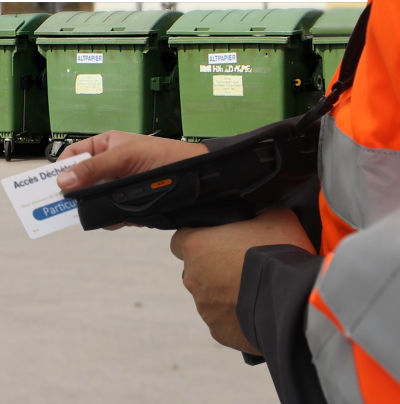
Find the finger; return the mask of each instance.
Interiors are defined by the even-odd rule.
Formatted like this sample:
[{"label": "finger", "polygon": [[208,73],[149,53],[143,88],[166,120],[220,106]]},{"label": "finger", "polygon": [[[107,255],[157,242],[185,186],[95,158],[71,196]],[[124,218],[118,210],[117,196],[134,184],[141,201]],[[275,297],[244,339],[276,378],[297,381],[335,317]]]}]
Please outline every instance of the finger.
[{"label": "finger", "polygon": [[113,231],[118,230],[124,227],[125,227],[126,222],[125,224],[125,222],[120,223],[115,225],[105,227],[102,229],[109,231]]},{"label": "finger", "polygon": [[100,134],[72,144],[66,148],[60,156],[59,159],[60,160],[87,152],[93,156],[101,153],[109,149],[112,144],[117,145],[115,144],[120,143],[126,141],[126,139],[134,137],[137,134],[133,134],[125,132],[108,131]]},{"label": "finger", "polygon": [[81,154],[85,152],[89,152],[91,155],[95,155],[94,150],[95,149],[94,142],[94,138],[89,138],[72,144],[66,147],[57,160],[61,160]]},{"label": "finger", "polygon": [[188,237],[193,231],[193,229],[189,228],[181,228],[175,232],[171,239],[170,248],[174,256],[181,260],[183,260],[184,256],[183,255],[183,246]]},{"label": "finger", "polygon": [[104,228],[104,230],[113,231],[117,230],[124,227],[135,227],[140,228],[144,227],[141,225],[137,225],[132,223],[127,222],[123,222],[118,224],[110,226]]},{"label": "finger", "polygon": [[120,152],[119,154],[117,149],[115,152],[106,151],[79,163],[73,167],[61,173],[57,179],[58,186],[65,191],[69,191],[93,185],[104,179],[111,177],[120,177],[126,172],[126,159],[121,158]]}]

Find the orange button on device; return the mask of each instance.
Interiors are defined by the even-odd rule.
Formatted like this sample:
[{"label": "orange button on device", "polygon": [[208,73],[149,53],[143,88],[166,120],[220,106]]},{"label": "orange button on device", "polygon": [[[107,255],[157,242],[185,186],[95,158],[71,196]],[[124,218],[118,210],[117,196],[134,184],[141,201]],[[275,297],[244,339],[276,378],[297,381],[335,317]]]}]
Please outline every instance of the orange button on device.
[{"label": "orange button on device", "polygon": [[151,188],[154,189],[160,188],[165,186],[173,184],[172,183],[172,179],[164,179],[166,180],[159,181],[151,184]]}]

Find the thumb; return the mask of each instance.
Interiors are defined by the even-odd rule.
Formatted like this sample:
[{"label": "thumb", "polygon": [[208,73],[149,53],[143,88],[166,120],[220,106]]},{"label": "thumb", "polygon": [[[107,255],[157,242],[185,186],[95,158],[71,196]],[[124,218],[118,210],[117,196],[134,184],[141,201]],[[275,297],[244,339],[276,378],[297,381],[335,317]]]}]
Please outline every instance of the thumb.
[{"label": "thumb", "polygon": [[57,178],[58,186],[64,191],[71,191],[94,185],[100,181],[109,178],[115,178],[122,174],[123,166],[121,159],[119,157],[118,153],[110,153],[106,151],[91,158],[87,159],[64,171]]}]

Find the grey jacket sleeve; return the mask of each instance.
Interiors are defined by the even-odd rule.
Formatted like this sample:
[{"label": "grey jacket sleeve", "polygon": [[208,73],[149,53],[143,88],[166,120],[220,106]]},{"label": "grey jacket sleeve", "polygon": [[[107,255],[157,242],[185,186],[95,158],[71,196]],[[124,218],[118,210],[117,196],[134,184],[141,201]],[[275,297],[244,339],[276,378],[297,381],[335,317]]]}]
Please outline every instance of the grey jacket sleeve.
[{"label": "grey jacket sleeve", "polygon": [[[289,245],[277,245],[252,248],[246,254],[237,309],[238,318],[243,332],[249,342],[261,352],[267,364],[282,404],[326,404],[311,357],[305,334],[304,319],[308,298],[319,272],[324,257],[311,254],[297,247]],[[246,356],[247,362],[258,359]]]}]

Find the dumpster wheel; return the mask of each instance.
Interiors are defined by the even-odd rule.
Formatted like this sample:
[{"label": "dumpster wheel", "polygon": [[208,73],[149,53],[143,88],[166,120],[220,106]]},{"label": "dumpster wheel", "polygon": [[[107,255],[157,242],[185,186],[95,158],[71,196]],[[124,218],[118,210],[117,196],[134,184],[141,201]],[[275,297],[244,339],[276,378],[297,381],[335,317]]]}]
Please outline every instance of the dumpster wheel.
[{"label": "dumpster wheel", "polygon": [[11,158],[13,146],[12,141],[8,140],[4,140],[4,157],[7,162],[11,161]]},{"label": "dumpster wheel", "polygon": [[51,141],[46,147],[45,152],[45,156],[49,162],[56,162],[58,158],[66,147],[68,146],[68,143],[64,143],[64,141],[60,146],[59,142]]}]

